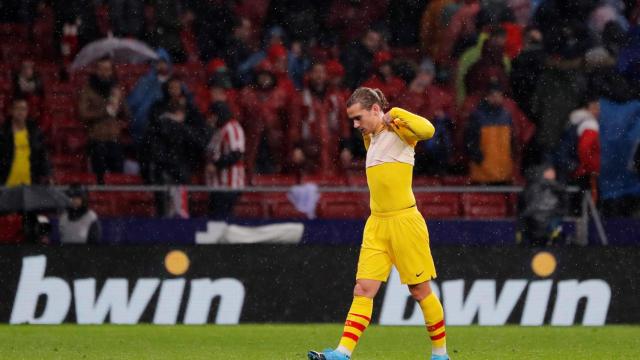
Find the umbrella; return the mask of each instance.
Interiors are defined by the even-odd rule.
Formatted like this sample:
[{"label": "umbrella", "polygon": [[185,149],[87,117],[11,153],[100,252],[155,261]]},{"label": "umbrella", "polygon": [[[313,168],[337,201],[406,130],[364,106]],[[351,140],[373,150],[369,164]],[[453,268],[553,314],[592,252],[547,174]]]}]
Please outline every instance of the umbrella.
[{"label": "umbrella", "polygon": [[159,58],[156,52],[145,43],[139,40],[124,38],[108,37],[90,43],[83,47],[81,51],[76,56],[70,68],[72,71],[77,70],[103,57],[108,56],[117,62],[126,63],[138,63],[150,60],[155,60]]},{"label": "umbrella", "polygon": [[49,186],[19,186],[7,188],[0,190],[0,213],[10,213],[36,211],[42,211],[62,209],[71,206],[71,200],[61,191]]}]

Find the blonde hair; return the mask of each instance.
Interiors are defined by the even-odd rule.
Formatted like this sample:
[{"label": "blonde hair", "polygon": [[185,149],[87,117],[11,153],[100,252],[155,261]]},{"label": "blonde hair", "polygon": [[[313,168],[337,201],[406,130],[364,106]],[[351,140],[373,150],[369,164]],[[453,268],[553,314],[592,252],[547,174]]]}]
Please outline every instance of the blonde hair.
[{"label": "blonde hair", "polygon": [[347,101],[346,106],[349,107],[359,102],[363,108],[367,110],[370,110],[374,104],[378,104],[384,112],[389,106],[389,103],[380,89],[374,89],[367,87],[360,87],[355,90]]}]

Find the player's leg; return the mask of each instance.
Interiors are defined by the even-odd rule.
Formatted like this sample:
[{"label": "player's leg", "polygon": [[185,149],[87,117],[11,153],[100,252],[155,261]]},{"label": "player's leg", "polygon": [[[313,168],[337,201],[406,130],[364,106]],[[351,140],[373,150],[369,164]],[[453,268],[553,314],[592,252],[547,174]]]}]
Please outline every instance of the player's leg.
[{"label": "player's leg", "polygon": [[358,279],[354,288],[354,297],[346,319],[343,331],[337,350],[347,355],[351,355],[355,349],[360,338],[371,321],[373,306],[373,299],[377,293],[381,285],[381,281],[369,279]]},{"label": "player's leg", "polygon": [[310,351],[307,357],[312,360],[340,360],[349,359],[354,350],[360,338],[370,323],[372,314],[373,304],[373,299],[377,293],[381,285],[381,280],[365,279],[357,279],[354,289],[354,295],[352,303],[347,316],[340,341],[336,349],[326,349],[322,352]]},{"label": "player's leg", "polygon": [[429,336],[431,340],[432,348],[432,360],[443,360],[448,359],[446,347],[446,338],[443,307],[438,299],[431,289],[429,281],[416,284],[408,285],[411,295],[418,303],[422,311]]},{"label": "player's leg", "polygon": [[395,221],[392,239],[392,257],[400,275],[401,282],[408,285],[410,292],[421,308],[432,344],[432,359],[448,359],[446,352],[446,343],[444,323],[444,314],[442,306],[439,300],[431,290],[429,281],[437,276],[429,245],[429,238],[426,224],[420,213],[416,209],[414,213],[399,217]]},{"label": "player's leg", "polygon": [[375,219],[370,218],[365,227],[363,238],[363,246],[360,252],[352,303],[348,312],[340,342],[335,350],[328,349],[323,352],[310,351],[307,356],[312,360],[336,360],[349,359],[361,337],[371,320],[373,305],[373,299],[377,293],[383,281],[387,280],[391,267],[391,260],[387,252],[380,249],[386,246],[379,240],[384,238],[384,229],[380,229],[379,222]]}]

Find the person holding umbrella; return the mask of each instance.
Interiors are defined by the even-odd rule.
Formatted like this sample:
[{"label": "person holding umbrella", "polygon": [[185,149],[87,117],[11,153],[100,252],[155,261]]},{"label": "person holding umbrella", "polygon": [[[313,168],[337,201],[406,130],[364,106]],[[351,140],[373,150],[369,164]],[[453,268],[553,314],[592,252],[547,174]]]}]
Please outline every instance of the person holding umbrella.
[{"label": "person holding umbrella", "polygon": [[121,132],[126,125],[129,112],[125,102],[124,94],[116,79],[113,61],[108,56],[97,61],[95,71],[90,77],[88,82],[80,92],[78,108],[79,119],[87,128],[89,140],[89,153],[92,170],[96,175],[99,183],[103,183],[104,174],[108,172],[121,173],[123,169],[124,155]]}]

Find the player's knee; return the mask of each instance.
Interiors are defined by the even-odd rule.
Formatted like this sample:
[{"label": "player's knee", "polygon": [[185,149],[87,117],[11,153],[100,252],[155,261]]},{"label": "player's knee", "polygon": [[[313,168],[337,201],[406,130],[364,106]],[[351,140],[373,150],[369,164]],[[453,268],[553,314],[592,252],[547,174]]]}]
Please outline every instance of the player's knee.
[{"label": "player's knee", "polygon": [[412,297],[417,301],[421,301],[425,298],[430,295],[431,291],[431,289],[428,283],[422,283],[420,284],[414,285],[410,285],[409,287],[409,291]]},{"label": "player's knee", "polygon": [[370,298],[373,298],[375,295],[375,289],[372,287],[370,287],[360,283],[356,283],[354,287],[354,296],[362,296]]}]

